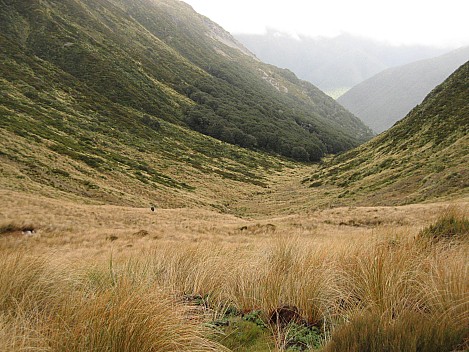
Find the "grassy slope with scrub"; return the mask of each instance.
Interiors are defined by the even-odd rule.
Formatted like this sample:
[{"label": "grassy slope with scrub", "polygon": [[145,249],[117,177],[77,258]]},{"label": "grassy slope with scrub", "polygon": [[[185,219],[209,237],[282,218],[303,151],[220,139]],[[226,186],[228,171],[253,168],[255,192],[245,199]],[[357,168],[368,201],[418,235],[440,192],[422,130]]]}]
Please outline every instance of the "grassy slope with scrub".
[{"label": "grassy slope with scrub", "polygon": [[[43,90],[49,88],[50,80],[40,73],[55,71],[63,75],[62,79],[53,81],[56,93],[63,94],[62,99],[79,97],[72,91],[80,87],[80,97],[87,98],[89,110],[108,116],[108,127],[125,128],[129,125],[134,125],[146,114],[150,120],[160,119],[191,128],[229,143],[276,153],[302,161],[317,161],[324,153],[337,152],[348,149],[370,138],[373,134],[359,120],[312,85],[296,78],[291,72],[261,63],[253,57],[226,32],[208,19],[199,15],[183,2],[171,0],[150,1],[146,0],[131,1],[116,0],[97,3],[89,0],[43,1],[0,1],[1,13],[2,51],[11,65],[3,65],[2,77],[11,84],[21,82],[17,89],[35,103],[44,103]],[[132,110],[132,121],[113,116],[116,108]],[[51,107],[61,111],[59,97],[49,97]],[[7,99],[1,103],[15,109]],[[32,77],[18,78],[28,71]]]},{"label": "grassy slope with scrub", "polygon": [[339,196],[346,201],[365,199],[368,203],[404,203],[419,202],[440,197],[467,196],[469,173],[469,107],[467,96],[469,89],[469,63],[466,63],[427,96],[423,102],[392,128],[360,147],[333,158],[322,165],[306,182],[311,186],[332,185],[340,187]]},{"label": "grassy slope with scrub", "polygon": [[160,118],[120,104],[115,104],[75,77],[37,57],[28,55],[14,42],[0,35],[2,70],[0,85],[2,142],[0,148],[2,187],[60,197],[77,197],[111,203],[144,205],[153,202],[167,206],[178,206],[194,204],[223,206],[221,201],[210,195],[206,188],[216,191],[216,187],[206,187],[207,184],[230,188],[239,188],[238,184],[262,188],[266,174],[278,170],[288,163],[271,156],[250,151],[221,142]]}]

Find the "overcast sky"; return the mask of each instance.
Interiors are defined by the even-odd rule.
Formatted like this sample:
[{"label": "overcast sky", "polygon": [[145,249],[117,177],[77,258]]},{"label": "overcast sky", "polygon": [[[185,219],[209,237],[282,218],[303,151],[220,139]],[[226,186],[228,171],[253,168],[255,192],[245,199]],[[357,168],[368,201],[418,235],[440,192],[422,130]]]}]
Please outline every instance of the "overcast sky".
[{"label": "overcast sky", "polygon": [[342,33],[348,33],[373,38],[395,44],[421,44],[445,47],[455,47],[469,44],[469,0],[279,0],[184,0],[198,12],[208,17],[233,34],[240,33],[265,33],[267,27],[294,35],[299,34],[313,36],[336,36]]}]

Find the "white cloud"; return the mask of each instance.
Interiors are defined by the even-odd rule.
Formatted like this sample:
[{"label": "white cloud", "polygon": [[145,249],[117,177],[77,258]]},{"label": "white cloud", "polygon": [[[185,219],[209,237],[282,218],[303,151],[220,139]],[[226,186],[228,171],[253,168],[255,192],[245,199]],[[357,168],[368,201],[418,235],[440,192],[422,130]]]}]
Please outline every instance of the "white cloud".
[{"label": "white cloud", "polygon": [[469,22],[466,17],[469,12],[469,0],[463,0],[341,0],[291,0],[287,1],[249,0],[185,0],[197,11],[210,18],[232,33],[264,33],[268,27],[293,34],[303,34],[313,36],[334,36],[344,32],[368,37],[399,44],[422,44],[444,46],[469,45]]}]

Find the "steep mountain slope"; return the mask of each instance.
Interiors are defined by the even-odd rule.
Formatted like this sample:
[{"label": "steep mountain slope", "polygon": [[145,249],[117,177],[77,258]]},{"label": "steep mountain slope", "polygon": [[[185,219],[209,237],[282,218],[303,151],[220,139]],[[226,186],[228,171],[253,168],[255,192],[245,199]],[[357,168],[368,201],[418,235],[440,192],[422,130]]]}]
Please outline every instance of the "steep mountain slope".
[{"label": "steep mountain slope", "polygon": [[[47,40],[47,32],[31,31],[26,20],[17,12],[15,19],[5,20],[5,15],[14,16],[15,12],[11,10],[12,3],[1,2],[0,25],[4,26],[0,36],[0,128],[2,138],[0,142],[0,189],[25,192],[53,197],[142,206],[155,203],[159,206],[176,207],[195,205],[215,207],[225,211],[227,202],[245,189],[265,187],[265,176],[289,164],[269,155],[253,152],[221,142],[184,127],[177,114],[180,105],[195,105],[191,100],[155,80],[149,88],[144,86],[151,78],[139,65],[118,66],[120,57],[112,55],[131,55],[118,48],[105,57],[99,46],[93,47],[85,43],[86,33],[92,33],[88,41],[93,42],[101,33],[91,31],[92,26],[78,28],[72,35],[81,36],[82,47],[69,41],[56,47],[56,51],[77,50],[77,55],[51,56],[71,72],[66,71],[57,65],[32,53],[36,38],[42,35]],[[158,56],[172,55],[180,60],[155,62],[152,69],[160,65],[159,74],[175,75],[177,65],[184,65],[197,73],[196,69],[173,50],[153,39],[159,46]],[[32,16],[31,25],[40,26],[41,11],[37,13],[28,8],[39,3],[24,1],[23,15]],[[135,78],[129,74],[132,69],[146,79],[134,83],[141,88],[130,92],[133,87],[128,81]],[[155,115],[142,111],[138,105],[133,108],[134,100],[142,99],[143,109],[157,109]],[[49,52],[53,47],[46,43],[42,49]],[[152,99],[161,105],[161,110],[157,110],[158,105],[151,105]],[[16,33],[17,37],[6,37],[5,33]],[[66,60],[78,60],[74,65]],[[24,47],[31,40],[31,48]],[[125,94],[129,94],[129,99],[125,101]]]},{"label": "steep mountain slope", "polygon": [[[221,142],[188,129],[143,113],[138,110],[113,103],[72,76],[36,57],[28,56],[14,45],[8,53],[2,50],[0,56],[3,71],[0,80],[0,126],[2,138],[0,144],[0,188],[63,198],[82,199],[116,204],[147,205],[151,203],[169,207],[195,205],[207,205],[224,208],[223,202],[230,199],[230,190],[238,188],[263,187],[266,174],[282,168],[284,163],[279,159],[263,154],[253,152]],[[5,49],[9,43],[0,38],[0,46]],[[224,192],[225,199],[219,199],[219,192]]]},{"label": "steep mountain slope", "polygon": [[469,84],[469,62],[467,62],[427,96],[424,101],[393,127],[362,146],[334,158],[326,163],[305,182],[315,187],[323,185],[335,185],[343,189],[337,194],[341,199],[360,200],[366,199],[368,203],[410,203],[454,195],[461,196],[467,195],[469,190],[469,104],[468,100]]},{"label": "steep mountain slope", "polygon": [[[89,0],[71,0],[17,1],[1,0],[0,25],[3,56],[11,65],[2,65],[3,83],[21,80],[25,70],[32,70],[31,80],[23,87],[17,87],[22,94],[29,90],[29,99],[34,101],[41,98],[41,94],[48,82],[44,75],[53,70],[64,77],[56,83],[55,90],[68,92],[70,84],[77,85],[90,100],[89,109],[106,114],[115,107],[137,110],[133,118],[147,125],[163,120],[184,126],[233,144],[272,152],[303,161],[316,161],[325,153],[344,151],[370,138],[372,132],[355,117],[313,86],[296,78],[291,72],[263,64],[254,58],[226,32],[206,18],[197,14],[185,3],[174,0],[111,0],[100,2]],[[108,123],[119,128],[124,124],[135,125],[135,121],[117,121],[110,115]],[[11,107],[10,100],[0,102]],[[55,109],[61,110],[60,104],[56,104]],[[35,62],[32,68],[27,60]]]},{"label": "steep mountain slope", "polygon": [[294,37],[271,30],[264,35],[238,34],[234,36],[262,60],[280,67],[291,69],[299,78],[307,80],[332,96],[336,97],[368,78],[390,67],[406,64],[417,60],[434,57],[443,54],[445,50],[430,47],[416,46],[394,46],[346,34],[333,38],[313,38],[304,36]]},{"label": "steep mountain slope", "polygon": [[439,57],[420,61],[398,67],[388,69],[370,78],[354,87],[336,100],[356,115],[376,132],[380,133],[389,128],[397,121],[402,118],[414,107],[421,102],[424,98],[434,87],[442,82],[458,67],[469,60],[469,47],[465,47]]}]

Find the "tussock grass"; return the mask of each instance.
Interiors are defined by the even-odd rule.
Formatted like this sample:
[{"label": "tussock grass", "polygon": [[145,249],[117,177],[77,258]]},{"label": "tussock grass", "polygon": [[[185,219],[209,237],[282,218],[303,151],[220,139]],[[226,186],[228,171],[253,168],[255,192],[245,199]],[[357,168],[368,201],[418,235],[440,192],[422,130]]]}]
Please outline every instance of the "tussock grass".
[{"label": "tussock grass", "polygon": [[237,268],[234,275],[234,283],[228,286],[228,290],[239,309],[244,311],[261,310],[266,314],[266,319],[278,308],[285,306],[292,306],[297,308],[301,316],[307,321],[312,324],[320,323],[326,314],[327,307],[331,306],[336,297],[336,282],[333,267],[323,248],[314,248],[302,245],[299,238],[282,236],[273,240],[267,248],[262,249]]},{"label": "tussock grass", "polygon": [[29,255],[23,252],[8,252],[2,254],[0,261],[0,308],[1,312],[6,313],[15,312],[19,307],[28,308],[37,304],[44,299],[44,293],[48,290],[49,286],[46,273],[46,266],[47,262],[44,257]]},{"label": "tussock grass", "polygon": [[396,248],[380,245],[374,245],[367,247],[357,248],[351,257],[343,258],[343,277],[344,281],[341,289],[345,292],[350,292],[350,297],[347,297],[349,305],[363,308],[372,309],[382,313],[396,314],[401,311],[406,309],[411,302],[407,302],[407,297],[412,296],[413,285],[416,281],[416,276],[418,272],[419,258],[419,253],[415,251],[415,248]]},{"label": "tussock grass", "polygon": [[452,351],[467,345],[469,334],[469,293],[467,256],[468,252],[467,245],[454,248],[439,246],[423,250],[418,241],[410,245],[405,245],[400,248],[379,246],[362,252],[345,270],[345,283],[344,292],[350,290],[351,294],[345,310],[341,312],[342,324],[338,324],[331,334],[331,339],[324,351]]},{"label": "tussock grass", "polygon": [[[65,258],[54,258],[36,257],[22,253],[8,253],[1,259],[0,280],[0,349],[7,351],[19,351],[24,349],[36,351],[221,351],[222,347],[204,337],[207,333],[199,318],[176,298],[158,286],[153,285],[142,276],[142,280],[136,280],[137,276],[126,268],[119,273],[105,263],[100,266],[83,266],[71,263]],[[57,266],[59,262],[65,264],[61,267]]]},{"label": "tussock grass", "polygon": [[[256,245],[232,247],[216,244],[182,244],[177,251],[167,248],[152,252],[150,261],[145,264],[155,276],[160,285],[165,284],[180,295],[192,297],[202,297],[205,308],[222,309],[232,305],[245,314],[259,311],[261,318],[274,336],[278,350],[288,347],[288,331],[281,326],[272,326],[271,315],[277,309],[283,307],[294,307],[304,324],[317,326],[323,333],[323,341],[329,350],[346,351],[381,351],[377,346],[399,346],[404,351],[422,350],[418,346],[434,345],[435,351],[444,347],[455,348],[464,343],[469,331],[466,327],[469,323],[469,286],[467,278],[467,245],[452,247],[437,245],[430,249],[411,239],[407,241],[362,241],[344,246],[344,242],[319,244],[304,238],[281,235]],[[352,336],[349,342],[337,343],[337,339],[342,341],[348,333]],[[419,322],[423,323],[416,328],[409,328]],[[363,344],[355,335],[363,336]],[[379,335],[374,329],[379,329]]]},{"label": "tussock grass", "polygon": [[[163,220],[159,224],[161,233],[172,231],[171,236],[155,239],[151,235],[135,239],[133,228],[114,242],[105,241],[98,232],[70,234],[72,245],[56,234],[42,233],[40,238],[4,239],[0,248],[0,351],[223,351],[223,343],[234,350],[253,350],[260,348],[284,351],[294,347],[304,351],[320,345],[326,351],[450,351],[467,348],[469,319],[469,244],[464,237],[457,241],[424,241],[418,234],[422,227],[392,226],[357,228],[325,223],[328,213],[338,220],[345,215],[359,218],[361,209],[332,209],[321,213],[316,224],[310,219],[289,218],[277,223],[277,230],[248,235],[231,230],[241,227],[234,221],[224,232],[214,225],[219,217],[189,220],[180,227],[165,227]],[[292,311],[293,320],[282,322],[272,318],[283,309]],[[364,209],[365,217],[376,216],[374,209]],[[437,222],[438,215],[433,214],[425,224]],[[186,235],[192,225],[196,229],[191,237]],[[118,215],[111,214],[109,222]]]},{"label": "tussock grass", "polygon": [[110,288],[90,297],[73,295],[66,302],[44,319],[46,325],[41,328],[48,334],[52,351],[214,351],[216,344],[210,342],[203,338],[202,326],[191,318],[186,308],[157,289],[136,287],[124,281],[119,283],[116,287]]},{"label": "tussock grass", "polygon": [[407,313],[396,319],[390,319],[385,316],[370,312],[362,314],[357,314],[351,321],[337,329],[334,333],[331,341],[324,350],[326,352],[351,351],[349,352],[378,351],[403,352],[412,351],[438,352],[464,350],[469,347],[466,340],[468,331],[467,326],[461,325],[462,321],[454,320],[445,315],[435,315],[431,316],[421,313]]}]

